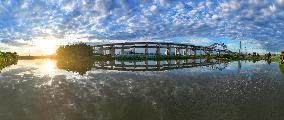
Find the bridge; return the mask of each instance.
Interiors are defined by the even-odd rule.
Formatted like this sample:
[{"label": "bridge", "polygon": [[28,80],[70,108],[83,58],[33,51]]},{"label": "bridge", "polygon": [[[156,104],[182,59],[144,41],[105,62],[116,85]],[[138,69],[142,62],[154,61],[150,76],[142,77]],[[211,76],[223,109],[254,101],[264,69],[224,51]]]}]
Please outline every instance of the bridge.
[{"label": "bridge", "polygon": [[[219,54],[223,54],[227,53],[232,54],[237,53],[231,51],[227,49],[227,46],[222,43],[216,43],[209,46],[199,46],[190,44],[180,43],[160,42],[126,42],[122,43],[113,43],[97,45],[93,46],[93,50],[94,49],[96,54],[105,55],[113,55],[111,56],[118,55],[125,55],[133,53],[137,53],[137,49],[143,49],[142,55],[184,55],[182,56],[188,55],[198,55],[198,51],[201,56],[202,52],[204,54],[212,54],[214,53]],[[221,49],[216,47],[221,46]]]}]

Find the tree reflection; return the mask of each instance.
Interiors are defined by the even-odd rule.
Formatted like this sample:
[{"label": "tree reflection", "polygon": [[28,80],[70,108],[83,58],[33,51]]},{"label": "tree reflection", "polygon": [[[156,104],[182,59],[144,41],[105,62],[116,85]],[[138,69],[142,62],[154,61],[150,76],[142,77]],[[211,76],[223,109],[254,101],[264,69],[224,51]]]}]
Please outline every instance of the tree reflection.
[{"label": "tree reflection", "polygon": [[57,67],[60,69],[62,69],[67,71],[76,72],[80,74],[81,75],[85,74],[88,71],[92,69],[94,61],[91,59],[85,58],[81,60],[66,60],[68,59],[64,60],[57,60]]},{"label": "tree reflection", "polygon": [[284,74],[284,61],[281,61],[279,64],[280,71]]}]

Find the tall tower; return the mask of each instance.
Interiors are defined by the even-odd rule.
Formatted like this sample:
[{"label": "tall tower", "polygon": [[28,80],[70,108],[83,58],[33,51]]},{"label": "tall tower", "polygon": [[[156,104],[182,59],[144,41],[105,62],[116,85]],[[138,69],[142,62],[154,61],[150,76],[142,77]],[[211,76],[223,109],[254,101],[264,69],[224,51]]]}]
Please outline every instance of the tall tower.
[{"label": "tall tower", "polygon": [[239,55],[241,52],[242,46],[241,41],[240,39],[239,48]]}]

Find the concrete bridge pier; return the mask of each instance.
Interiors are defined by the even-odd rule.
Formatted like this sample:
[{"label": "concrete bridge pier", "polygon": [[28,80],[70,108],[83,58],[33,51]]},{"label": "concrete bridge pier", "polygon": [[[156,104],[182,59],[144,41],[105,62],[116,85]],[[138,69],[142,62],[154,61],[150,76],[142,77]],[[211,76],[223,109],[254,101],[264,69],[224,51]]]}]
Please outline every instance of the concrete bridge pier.
[{"label": "concrete bridge pier", "polygon": [[189,49],[188,46],[186,46],[185,51],[186,54],[184,55],[189,55],[188,50]]},{"label": "concrete bridge pier", "polygon": [[121,61],[121,62],[122,68],[123,70],[125,65],[124,60]]},{"label": "concrete bridge pier", "polygon": [[110,48],[109,52],[110,50],[109,54],[113,56],[115,55],[115,49],[113,44],[112,46],[111,44]]},{"label": "concrete bridge pier", "polygon": [[101,54],[105,54],[103,52],[103,46],[100,46],[98,51],[100,51],[97,53]]},{"label": "concrete bridge pier", "polygon": [[160,55],[160,44],[157,44],[156,47],[156,55]]},{"label": "concrete bridge pier", "polygon": [[136,53],[136,44],[134,44],[133,49],[133,53]]},{"label": "concrete bridge pier", "polygon": [[194,59],[190,59],[190,64],[193,64],[194,63]]},{"label": "concrete bridge pier", "polygon": [[167,45],[166,52],[167,55],[170,55],[171,53],[171,49],[170,45]]},{"label": "concrete bridge pier", "polygon": [[147,69],[148,71],[148,60],[145,60],[146,71]]},{"label": "concrete bridge pier", "polygon": [[114,65],[115,67],[115,60],[111,61],[110,62],[111,68],[112,70]]},{"label": "concrete bridge pier", "polygon": [[124,49],[124,45],[122,45],[121,48],[121,55],[125,55]]},{"label": "concrete bridge pier", "polygon": [[166,65],[172,64],[171,63],[171,61],[167,59],[166,61]]},{"label": "concrete bridge pier", "polygon": [[135,70],[137,66],[135,65],[137,65],[136,62],[137,61],[133,61],[134,68]]},{"label": "concrete bridge pier", "polygon": [[193,49],[191,47],[190,49],[190,55],[193,55],[194,53]]},{"label": "concrete bridge pier", "polygon": [[186,56],[186,48],[182,48],[182,55],[185,56]]},{"label": "concrete bridge pier", "polygon": [[160,69],[161,62],[159,61],[157,61],[157,70],[161,70]]},{"label": "concrete bridge pier", "polygon": [[146,43],[145,48],[145,55],[148,55],[148,43]]},{"label": "concrete bridge pier", "polygon": [[175,47],[175,55],[178,55],[179,51],[180,51],[178,47]]},{"label": "concrete bridge pier", "polygon": [[183,59],[182,62],[182,64],[186,64],[187,62],[187,60]]}]

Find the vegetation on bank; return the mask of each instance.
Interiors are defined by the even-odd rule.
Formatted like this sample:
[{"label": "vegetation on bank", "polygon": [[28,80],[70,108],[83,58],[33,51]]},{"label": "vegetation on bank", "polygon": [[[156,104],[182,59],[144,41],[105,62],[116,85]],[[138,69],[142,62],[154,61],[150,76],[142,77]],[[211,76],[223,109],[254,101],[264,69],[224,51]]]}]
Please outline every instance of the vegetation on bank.
[{"label": "vegetation on bank", "polygon": [[283,49],[279,57],[280,61],[279,66],[280,70],[284,75],[284,51]]},{"label": "vegetation on bank", "polygon": [[7,52],[1,52],[0,50],[0,70],[1,70],[6,67],[17,63],[18,59],[18,57],[17,53]]},{"label": "vegetation on bank", "polygon": [[280,57],[281,63],[284,63],[284,50],[282,50]]}]

